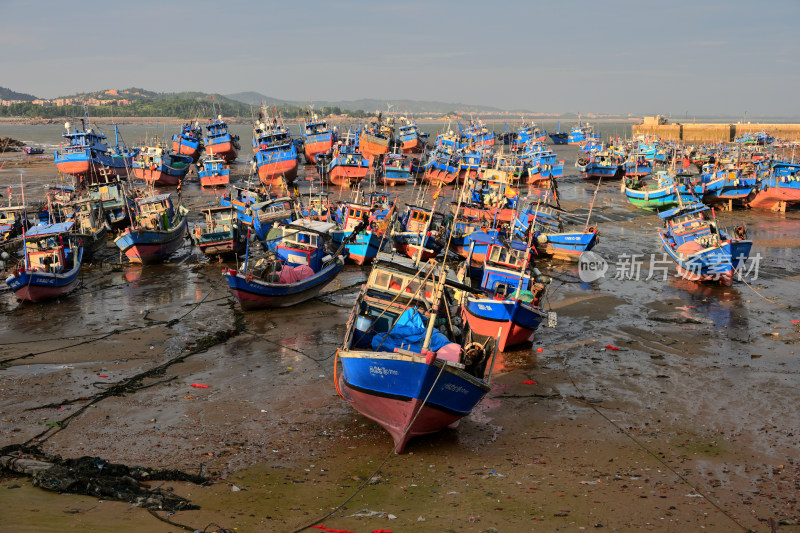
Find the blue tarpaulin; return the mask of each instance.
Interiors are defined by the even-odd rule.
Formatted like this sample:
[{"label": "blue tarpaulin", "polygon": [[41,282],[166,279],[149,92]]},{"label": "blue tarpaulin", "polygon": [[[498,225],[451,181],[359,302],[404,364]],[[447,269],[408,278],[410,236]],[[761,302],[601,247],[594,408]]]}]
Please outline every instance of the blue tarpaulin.
[{"label": "blue tarpaulin", "polygon": [[[371,342],[372,350],[392,352],[397,346],[413,352],[420,353],[425,336],[427,327],[422,315],[414,309],[407,309],[401,316],[389,332],[375,335]],[[435,352],[451,342],[444,335],[434,328],[429,349]]]}]

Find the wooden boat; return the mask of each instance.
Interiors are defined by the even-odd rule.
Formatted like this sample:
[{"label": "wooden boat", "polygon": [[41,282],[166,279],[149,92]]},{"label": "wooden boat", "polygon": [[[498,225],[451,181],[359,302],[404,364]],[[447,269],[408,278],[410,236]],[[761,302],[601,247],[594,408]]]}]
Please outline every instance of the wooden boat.
[{"label": "wooden boat", "polygon": [[180,133],[173,135],[172,142],[172,149],[174,153],[191,157],[196,162],[199,158],[203,150],[202,129],[197,121],[193,123],[189,122],[182,125]]},{"label": "wooden boat", "polygon": [[328,193],[323,191],[309,191],[308,195],[300,198],[307,198],[306,206],[300,206],[302,218],[307,218],[313,220],[326,221],[330,221],[330,207]]},{"label": "wooden boat", "polygon": [[153,145],[141,149],[133,160],[132,165],[133,173],[135,177],[155,186],[175,186],[186,176],[194,159],[190,156],[178,154],[166,149],[162,146]]},{"label": "wooden boat", "polygon": [[[462,308],[465,319],[472,331],[479,336],[498,339],[498,350],[502,352],[507,348],[532,341],[535,331],[543,321],[549,321],[551,327],[555,325],[555,316],[544,311],[541,303],[545,296],[546,286],[536,281],[529,270],[531,250],[530,239],[528,246],[521,249],[508,248],[501,244],[490,244],[481,271],[480,288],[484,291],[483,295],[464,294]],[[471,263],[468,257],[467,264]]]},{"label": "wooden boat", "polygon": [[424,152],[427,141],[428,134],[420,131],[413,119],[409,119],[405,117],[400,117],[401,124],[397,137],[397,141],[400,145],[401,152],[407,154]]},{"label": "wooden boat", "polygon": [[186,234],[187,222],[185,217],[186,209],[181,205],[173,206],[169,193],[154,196],[137,199],[134,204],[134,219],[131,224],[121,235],[116,238],[115,243],[132,263],[153,264],[162,262],[170,255],[182,246]]},{"label": "wooden boat", "polygon": [[65,295],[75,288],[79,281],[78,276],[82,263],[83,248],[71,238],[70,233],[74,225],[74,221],[34,226],[25,232],[24,243],[25,265],[15,270],[5,281],[19,301],[38,302],[54,299]]},{"label": "wooden boat", "polygon": [[537,254],[552,257],[557,259],[577,261],[582,253],[592,250],[599,241],[599,231],[595,226],[587,226],[582,229],[569,231],[565,228],[561,215],[562,209],[548,204],[539,203],[535,205],[531,204],[521,210],[515,221],[515,233],[522,238],[526,238],[531,227],[534,231],[533,242]]},{"label": "wooden boat", "polygon": [[622,189],[628,200],[636,207],[653,210],[675,206],[681,201],[691,202],[695,199],[693,190],[685,185],[683,177],[672,175],[667,171],[658,171],[650,176],[635,178],[626,178],[623,182]]},{"label": "wooden boat", "polygon": [[251,267],[246,260],[241,272],[231,268],[223,270],[223,275],[243,309],[248,310],[265,308],[288,307],[308,300],[317,296],[324,287],[334,279],[343,268],[344,262],[341,248],[338,253],[329,254],[326,244],[330,240],[329,233],[335,224],[319,221],[297,221],[292,224],[279,224],[282,235],[273,257],[256,261]]},{"label": "wooden boat", "polygon": [[719,226],[712,209],[701,203],[689,203],[659,213],[659,217],[664,220],[665,228],[659,231],[663,249],[677,264],[679,274],[685,278],[694,281],[712,281],[728,286],[732,285],[734,274],[747,260],[753,243],[747,239],[743,226],[736,227],[735,235],[730,235]]},{"label": "wooden boat", "polygon": [[800,204],[800,177],[795,166],[776,166],[774,164],[770,175],[763,178],[753,198],[749,201],[748,206],[757,209],[763,209],[781,212],[785,212],[788,207]]},{"label": "wooden boat", "polygon": [[76,221],[71,232],[73,236],[81,245],[83,249],[83,260],[88,261],[92,259],[94,254],[106,246],[108,230],[104,210],[101,202],[90,197],[86,197],[65,204],[60,207],[63,219]]},{"label": "wooden boat", "polygon": [[22,242],[21,238],[23,230],[24,224],[23,220],[26,215],[27,207],[23,205],[11,206],[0,207],[0,250],[10,251],[17,248]]},{"label": "wooden boat", "polygon": [[206,134],[204,138],[204,145],[206,153],[210,155],[214,155],[229,163],[236,159],[240,147],[238,135],[230,135],[226,122],[222,119],[222,115],[218,115],[217,119],[206,125]]},{"label": "wooden boat", "polygon": [[459,173],[459,163],[460,155],[456,152],[448,148],[443,147],[434,149],[430,154],[425,166],[425,171],[422,178],[423,182],[432,185],[437,185],[441,184],[446,185],[452,184],[458,177]]},{"label": "wooden boat", "polygon": [[235,255],[245,250],[247,230],[239,220],[236,210],[230,207],[217,206],[200,210],[204,217],[204,224],[195,224],[191,236],[193,244],[199,248],[206,256],[226,256]]},{"label": "wooden boat", "polygon": [[[495,133],[487,128],[481,120],[473,121],[471,120],[467,128],[463,129],[462,133],[468,145],[484,147],[493,147],[495,143]],[[459,127],[461,130],[461,126],[459,122]]]},{"label": "wooden boat", "polygon": [[[490,389],[489,382],[483,377],[494,347],[491,340],[485,345],[472,341],[470,334],[450,327],[451,319],[461,323],[451,297],[444,285],[463,288],[454,277],[436,279],[439,266],[434,263],[419,268],[406,258],[380,254],[354,305],[347,327],[343,343],[334,364],[334,381],[338,394],[357,411],[382,426],[393,437],[395,453],[402,453],[411,437],[437,432],[448,427],[455,427],[462,418],[468,416]],[[443,334],[434,326],[439,321],[444,323],[447,333]]]},{"label": "wooden boat", "polygon": [[23,152],[28,155],[39,155],[44,154],[45,150],[41,147],[39,146],[24,146],[23,148]]},{"label": "wooden boat", "polygon": [[223,159],[210,156],[201,160],[198,175],[201,187],[216,187],[229,185],[230,181],[230,168],[226,166]]}]

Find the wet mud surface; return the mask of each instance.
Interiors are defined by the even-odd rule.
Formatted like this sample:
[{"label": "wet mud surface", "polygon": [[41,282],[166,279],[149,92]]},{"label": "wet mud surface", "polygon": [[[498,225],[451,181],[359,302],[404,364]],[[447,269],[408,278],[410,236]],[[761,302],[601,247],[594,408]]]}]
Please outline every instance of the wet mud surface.
[{"label": "wet mud surface", "polygon": [[[61,457],[97,456],[111,462],[182,470],[214,479],[208,486],[159,481],[201,508],[161,517],[202,531],[209,523],[240,531],[294,531],[320,520],[327,528],[354,531],[576,531],[588,529],[678,531],[791,530],[800,520],[800,416],[796,407],[800,394],[800,312],[798,308],[800,213],[717,212],[724,226],[745,222],[759,260],[757,277],[728,288],[689,282],[675,276],[674,265],[646,279],[660,257],[657,216],[628,205],[616,181],[601,183],[590,219],[602,238],[595,251],[609,262],[605,278],[582,283],[575,263],[540,260],[537,268],[553,278],[548,304],[558,315],[558,328],[537,330],[535,344],[502,355],[494,371],[492,392],[458,428],[411,440],[404,455],[393,455],[391,437],[337,397],[333,384],[334,359],[355,294],[368,271],[350,264],[320,298],[289,309],[241,313],[219,272],[224,264],[209,262],[187,244],[164,265],[141,267],[121,262],[113,242],[83,273],[80,288],[58,302],[21,306],[7,290],[0,295],[0,447],[29,441]],[[125,503],[49,493],[32,486],[27,478],[7,475],[0,479],[3,530],[26,531],[173,531],[180,529]],[[559,185],[563,204],[583,226],[597,184],[577,176],[575,148],[555,148],[568,163]],[[0,180],[3,190],[23,177],[28,195],[57,180],[52,162],[5,154]],[[183,187],[185,205],[195,209],[214,201],[216,194],[190,182]],[[619,270],[631,253],[641,256],[641,276]],[[416,193],[409,188],[396,190],[407,201]],[[233,172],[246,177],[248,165],[238,164]],[[300,192],[309,190],[301,170]]]}]

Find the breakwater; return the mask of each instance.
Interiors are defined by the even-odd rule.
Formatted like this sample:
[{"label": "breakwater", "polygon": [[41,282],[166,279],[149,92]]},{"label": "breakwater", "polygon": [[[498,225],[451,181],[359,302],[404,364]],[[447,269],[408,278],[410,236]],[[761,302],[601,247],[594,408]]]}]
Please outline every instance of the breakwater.
[{"label": "breakwater", "polygon": [[732,142],[736,137],[748,133],[766,132],[778,139],[790,141],[800,139],[800,124],[752,124],[728,123],[656,124],[646,122],[642,124],[632,125],[632,131],[634,135],[642,134],[657,135],[660,139],[687,142]]}]

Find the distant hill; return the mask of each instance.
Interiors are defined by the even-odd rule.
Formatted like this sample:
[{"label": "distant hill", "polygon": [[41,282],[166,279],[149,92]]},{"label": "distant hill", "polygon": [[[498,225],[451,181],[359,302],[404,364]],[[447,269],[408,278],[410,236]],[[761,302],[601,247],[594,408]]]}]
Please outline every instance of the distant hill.
[{"label": "distant hill", "polygon": [[[390,104],[392,112],[427,113],[445,114],[455,111],[467,112],[471,110],[477,113],[484,112],[502,112],[503,110],[495,107],[470,105],[459,103],[447,103],[435,101],[400,100],[361,99],[357,100],[335,101],[312,101],[313,105],[317,109],[324,107],[332,108],[336,107],[349,110],[361,110],[371,113],[375,111],[387,111]],[[281,100],[252,91],[225,95],[229,99],[252,105],[258,105],[262,102],[268,105],[291,105],[301,107],[307,107],[310,102]]]},{"label": "distant hill", "polygon": [[39,99],[36,96],[24,93],[20,93],[4,87],[0,87],[0,100],[10,100],[31,101]]}]

